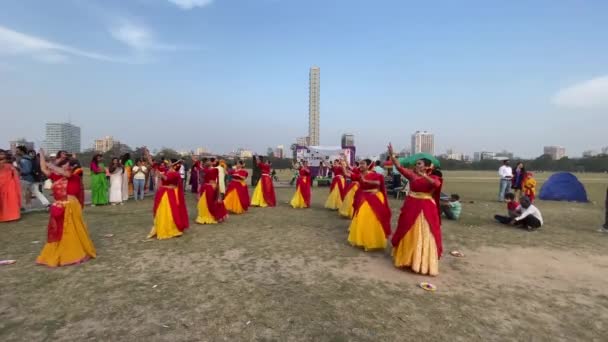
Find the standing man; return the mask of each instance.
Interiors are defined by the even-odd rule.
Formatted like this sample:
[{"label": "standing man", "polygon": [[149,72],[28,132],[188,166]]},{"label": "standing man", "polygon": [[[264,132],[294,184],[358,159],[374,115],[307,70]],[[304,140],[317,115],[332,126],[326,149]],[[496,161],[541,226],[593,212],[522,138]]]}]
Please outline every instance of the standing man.
[{"label": "standing man", "polygon": [[510,192],[511,184],[513,176],[512,169],[509,165],[509,160],[504,160],[503,165],[499,168],[498,173],[500,179],[499,188],[498,201],[502,203],[505,199],[505,194]]},{"label": "standing man", "polygon": [[186,169],[183,160],[180,159],[179,164],[179,172],[182,183],[184,188],[186,187]]},{"label": "standing man", "polygon": [[36,166],[33,159],[28,153],[26,146],[19,146],[17,149],[17,155],[20,157],[19,162],[20,176],[22,192],[22,208],[31,209],[31,195],[34,195],[41,202],[44,207],[48,207],[50,203],[46,197],[40,192],[39,184],[40,182],[39,175],[41,174],[40,170],[36,170]]}]

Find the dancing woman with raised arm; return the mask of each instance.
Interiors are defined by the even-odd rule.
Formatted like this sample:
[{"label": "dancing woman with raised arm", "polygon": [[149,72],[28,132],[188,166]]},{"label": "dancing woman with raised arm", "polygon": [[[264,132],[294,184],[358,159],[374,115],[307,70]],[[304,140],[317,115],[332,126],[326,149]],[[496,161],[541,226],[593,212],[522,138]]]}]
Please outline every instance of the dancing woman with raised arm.
[{"label": "dancing woman with raised arm", "polygon": [[305,159],[299,168],[299,175],[296,182],[296,191],[290,203],[293,208],[310,208],[311,196],[311,182],[312,184],[311,172],[308,167],[308,163]]},{"label": "dancing woman with raised arm", "polygon": [[343,202],[339,210],[339,214],[343,217],[347,218],[352,219],[354,211],[353,207],[355,195],[360,187],[361,174],[358,163],[352,168],[350,170],[346,168],[346,166],[343,167],[345,175],[350,178],[350,182],[345,190],[345,194]]},{"label": "dancing woman with raised arm", "polygon": [[261,207],[272,207],[276,206],[276,197],[274,189],[273,182],[271,176],[271,167],[269,163],[264,162],[263,157],[259,156],[254,156],[254,162],[261,171],[261,176],[259,180],[252,196],[252,200],[251,205]]},{"label": "dancing woman with raised arm", "polygon": [[[159,181],[157,190],[155,195],[153,211],[154,219],[154,225],[147,237],[149,238],[155,237],[159,240],[168,239],[182,235],[184,230],[189,227],[189,220],[181,177],[179,173],[179,165],[175,159],[171,165],[158,165],[158,171]],[[152,165],[152,159],[147,149],[144,149],[144,157]]]},{"label": "dancing woman with raised arm", "polygon": [[250,199],[246,180],[248,176],[248,172],[244,168],[244,164],[242,160],[237,162],[234,170],[229,170],[228,173],[231,178],[231,180],[226,191],[226,195],[224,202],[227,210],[235,214],[241,214],[247,211],[250,205]]},{"label": "dancing woman with raised arm", "polygon": [[344,171],[340,161],[336,159],[333,164],[332,168],[332,172],[333,176],[330,188],[330,192],[325,204],[325,208],[333,210],[338,210],[342,205],[345,194],[345,188],[346,184],[344,176]]},{"label": "dancing woman with raised arm", "polygon": [[384,177],[381,175],[369,170],[370,165],[373,167],[371,160],[367,159],[360,162],[361,176],[361,187],[355,196],[354,203],[354,214],[349,229],[349,233],[348,240],[351,245],[364,248],[366,251],[385,248],[387,239],[391,232],[390,223],[391,213],[388,203],[384,181]]},{"label": "dancing woman with raised arm", "polygon": [[223,201],[222,200],[219,185],[219,172],[218,168],[213,166],[213,159],[205,161],[203,170],[204,172],[203,183],[200,188],[199,192],[198,211],[196,222],[200,224],[216,224],[224,221],[227,217],[227,211]]},{"label": "dancing woman with raised arm", "polygon": [[78,199],[80,192],[79,184],[81,184],[79,174],[74,174],[67,158],[59,161],[57,165],[47,164],[45,157],[44,150],[40,149],[40,164],[42,172],[53,182],[51,190],[55,201],[49,208],[49,222],[47,228],[47,241],[36,261],[38,264],[53,267],[72,265],[81,263],[96,257],[96,250],[90,238],[88,230],[83,218],[82,207]]},{"label": "dancing woman with raised arm", "polygon": [[427,159],[421,159],[417,161],[414,170],[403,168],[393,154],[392,144],[388,144],[388,152],[396,170],[409,180],[410,190],[403,204],[397,226],[392,238],[394,266],[401,268],[409,268],[416,273],[432,275],[438,275],[438,262],[442,252],[442,242],[440,222],[438,197],[441,191],[443,181],[439,173],[435,172],[431,161]]}]

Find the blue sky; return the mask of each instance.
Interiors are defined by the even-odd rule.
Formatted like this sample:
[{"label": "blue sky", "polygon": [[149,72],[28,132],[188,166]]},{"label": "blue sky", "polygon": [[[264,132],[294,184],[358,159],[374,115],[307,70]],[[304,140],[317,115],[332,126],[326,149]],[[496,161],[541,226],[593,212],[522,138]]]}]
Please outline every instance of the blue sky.
[{"label": "blue sky", "polygon": [[359,151],[371,155],[382,151],[390,140],[399,148],[409,147],[410,135],[418,129],[435,132],[437,154],[449,148],[464,152],[508,149],[525,158],[542,154],[542,145],[563,144],[570,156],[608,145],[608,19],[608,1],[450,1],[240,0],[157,0],[103,1],[67,0],[59,1],[7,0],[0,2],[0,113],[3,123],[0,132],[0,146],[22,136],[38,142],[44,139],[44,122],[69,120],[82,127],[84,148],[91,146],[94,139],[108,134],[130,145],[187,149],[203,146],[220,153],[243,147],[262,152],[269,146],[287,145],[307,133],[308,93],[308,68],[313,65],[321,67],[321,144],[337,145],[342,132],[354,133]]}]

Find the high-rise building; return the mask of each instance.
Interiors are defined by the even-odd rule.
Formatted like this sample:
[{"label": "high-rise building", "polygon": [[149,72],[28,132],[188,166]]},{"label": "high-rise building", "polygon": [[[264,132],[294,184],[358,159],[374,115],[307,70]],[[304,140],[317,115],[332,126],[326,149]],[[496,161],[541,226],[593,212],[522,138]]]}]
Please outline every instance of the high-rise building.
[{"label": "high-rise building", "polygon": [[96,139],[94,148],[96,152],[105,153],[111,150],[114,146],[119,144],[119,142],[114,140],[112,136],[107,136],[100,139]]},{"label": "high-rise building", "polygon": [[284,146],[282,145],[278,145],[274,152],[274,156],[277,158],[284,158]]},{"label": "high-rise building", "polygon": [[600,152],[604,155],[608,155],[608,146],[604,147],[600,150],[603,152]]},{"label": "high-rise building", "polygon": [[310,145],[310,141],[309,137],[298,137],[296,140],[296,144],[299,146],[308,146]]},{"label": "high-rise building", "polygon": [[346,147],[355,146],[354,135],[349,133],[346,133],[342,135],[341,141],[341,145],[342,147]]},{"label": "high-rise building", "polygon": [[434,155],[434,134],[424,131],[416,131],[411,138],[411,148],[412,154],[421,153],[426,153]]},{"label": "high-rise building", "polygon": [[314,146],[318,146],[320,143],[320,68],[315,66],[310,68],[309,79],[309,136],[310,138],[309,145]]},{"label": "high-rise building", "polygon": [[484,151],[480,152],[474,152],[474,156],[473,160],[477,162],[483,160],[492,160],[496,158],[496,153],[492,152]]},{"label": "high-rise building", "polygon": [[443,156],[447,159],[454,160],[463,160],[463,154],[461,153],[456,152],[452,149],[449,149],[445,152],[447,153]]},{"label": "high-rise building", "polygon": [[34,150],[34,146],[35,148],[34,142],[27,141],[25,138],[21,138],[23,139],[19,139],[12,141],[9,142],[11,153],[14,155],[16,153],[17,147],[21,146],[25,146],[28,150]]},{"label": "high-rise building", "polygon": [[513,159],[513,153],[505,150],[503,150],[503,151],[495,153],[494,158],[497,159],[503,159],[501,160],[508,159]]},{"label": "high-rise building", "polygon": [[197,147],[195,151],[195,155],[199,155],[198,156],[208,153],[208,150],[206,148],[202,147]]},{"label": "high-rise building", "polygon": [[545,155],[549,155],[554,160],[559,160],[565,157],[566,156],[566,152],[564,147],[560,146],[545,146],[544,149],[544,153]]},{"label": "high-rise building", "polygon": [[70,123],[46,123],[46,139],[45,143],[46,149],[49,154],[58,152],[62,150],[74,153],[79,153],[81,150],[81,128]]}]

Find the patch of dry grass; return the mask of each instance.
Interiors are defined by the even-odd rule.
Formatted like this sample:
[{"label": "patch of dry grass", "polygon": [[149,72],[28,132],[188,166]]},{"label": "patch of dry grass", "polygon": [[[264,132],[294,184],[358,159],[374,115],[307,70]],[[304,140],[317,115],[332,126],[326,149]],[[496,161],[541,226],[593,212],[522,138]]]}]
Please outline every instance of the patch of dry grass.
[{"label": "patch of dry grass", "polygon": [[[492,174],[446,173],[445,192],[459,192],[465,205],[460,222],[443,222],[445,252],[458,248],[466,254],[465,258],[443,257],[438,278],[428,278],[393,269],[388,251],[369,253],[350,247],[346,242],[348,222],[321,208],[328,188],[313,189],[313,209],[295,210],[286,205],[294,189],[278,189],[278,208],[254,209],[242,216],[231,216],[225,224],[210,226],[193,225],[183,237],[166,241],[143,242],[151,224],[151,199],[123,206],[87,208],[85,214],[99,257],[85,264],[51,270],[33,264],[42,246],[31,241],[44,241],[47,216],[43,213],[28,214],[20,222],[0,225],[1,258],[18,259],[17,264],[0,268],[0,341],[32,340],[177,341],[257,340],[262,341],[384,341],[429,340],[444,341],[531,340],[548,341],[601,340],[608,327],[608,253],[605,248],[608,237],[596,232],[602,218],[602,197],[608,178],[599,174],[583,178],[594,204],[579,204],[538,202],[548,224],[534,234],[493,223],[491,217],[505,211],[504,204],[495,203],[497,184]],[[439,287],[436,293],[423,292],[415,284],[430,280]],[[195,199],[188,197],[191,219],[195,216]],[[392,201],[395,222],[400,203]],[[111,232],[114,238],[102,237]]]}]

